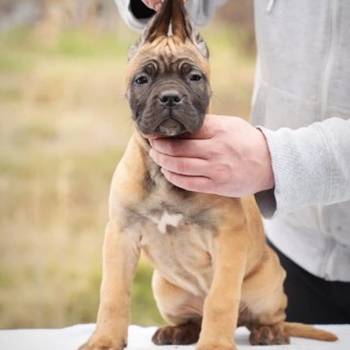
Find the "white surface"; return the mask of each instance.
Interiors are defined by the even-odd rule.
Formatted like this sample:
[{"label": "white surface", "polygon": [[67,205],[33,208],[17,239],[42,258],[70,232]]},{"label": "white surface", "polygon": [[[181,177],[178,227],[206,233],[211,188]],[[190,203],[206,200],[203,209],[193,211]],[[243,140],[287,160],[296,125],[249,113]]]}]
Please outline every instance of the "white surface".
[{"label": "white surface", "polygon": [[[0,330],[0,350],[76,350],[81,344],[85,342],[94,329],[94,325],[78,325],[62,329],[46,329],[24,330]],[[289,350],[350,350],[350,325],[345,326],[323,326],[322,328],[329,330],[337,334],[339,338],[338,342],[330,343],[302,339],[292,338],[291,345],[269,346],[250,346],[248,342],[248,331],[244,328],[238,329],[236,333],[236,341],[239,349]],[[159,347],[152,344],[151,338],[156,328],[144,328],[136,326],[131,326],[129,330],[129,350],[161,350],[180,349],[193,350],[195,346],[165,346]]]}]

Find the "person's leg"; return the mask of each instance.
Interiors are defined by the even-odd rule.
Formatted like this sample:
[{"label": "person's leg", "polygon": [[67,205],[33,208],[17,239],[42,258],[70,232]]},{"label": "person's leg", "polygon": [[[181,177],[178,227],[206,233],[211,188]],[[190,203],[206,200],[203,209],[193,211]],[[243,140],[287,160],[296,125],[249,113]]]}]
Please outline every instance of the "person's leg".
[{"label": "person's leg", "polygon": [[343,282],[331,282],[331,296],[332,300],[334,300],[337,306],[342,310],[343,310],[344,316],[344,324],[349,324],[350,322],[350,282],[345,283]]},{"label": "person's leg", "polygon": [[279,257],[281,264],[286,271],[287,275],[284,286],[288,298],[287,317],[287,321],[292,322],[299,322],[313,324],[339,324],[350,323],[350,283],[332,282],[328,282],[309,273],[296,264],[282,253],[269,241],[270,246],[275,250]]}]

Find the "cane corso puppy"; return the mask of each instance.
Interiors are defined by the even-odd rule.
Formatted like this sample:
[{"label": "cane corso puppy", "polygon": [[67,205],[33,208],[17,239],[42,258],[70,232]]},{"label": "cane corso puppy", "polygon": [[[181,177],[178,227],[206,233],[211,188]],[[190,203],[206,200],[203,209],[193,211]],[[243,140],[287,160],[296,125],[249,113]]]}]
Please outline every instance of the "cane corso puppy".
[{"label": "cane corso puppy", "polygon": [[81,350],[121,350],[126,346],[129,321],[130,290],[141,249],[155,268],[152,284],[154,295],[160,312],[169,325],[158,330],[153,337],[154,344],[189,344],[197,342],[197,350],[236,350],[233,334],[237,326],[246,326],[250,331],[250,343],[255,344],[284,344],[289,342],[289,336],[299,336],[323,340],[336,340],[332,334],[303,325],[285,323],[285,312],[287,300],[282,287],[285,275],[276,255],[266,244],[262,222],[253,198],[231,198],[185,191],[167,182],[159,168],[150,158],[148,137],[177,137],[195,132],[200,129],[209,107],[211,92],[209,80],[208,50],[203,40],[195,31],[187,16],[182,0],[167,0],[146,29],[140,41],[130,51],[127,78],[127,95],[135,125],[135,131],[115,172],[111,187],[109,221],[106,229],[103,253],[103,277],[96,331]]}]

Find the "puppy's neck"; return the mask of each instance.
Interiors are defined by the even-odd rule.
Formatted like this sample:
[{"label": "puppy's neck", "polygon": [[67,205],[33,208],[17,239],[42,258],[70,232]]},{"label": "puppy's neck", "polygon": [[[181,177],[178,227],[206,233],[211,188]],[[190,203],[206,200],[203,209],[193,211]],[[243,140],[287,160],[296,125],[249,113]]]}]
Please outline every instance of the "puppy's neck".
[{"label": "puppy's neck", "polygon": [[148,154],[151,149],[150,143],[149,143],[148,139],[147,139],[143,136],[142,136],[138,130],[135,130],[134,132],[135,138],[138,144],[143,152],[148,155]]},{"label": "puppy's neck", "polygon": [[144,165],[146,171],[144,180],[145,184],[150,192],[156,188],[159,190],[168,191],[175,193],[182,196],[182,197],[190,195],[192,193],[175,186],[168,181],[163,174],[160,167],[153,161],[149,155],[151,148],[149,141],[145,138],[135,129],[135,139],[143,159]]},{"label": "puppy's neck", "polygon": [[[135,138],[143,158],[144,164],[146,171],[146,177],[148,177],[147,181],[154,184],[154,185],[158,185],[164,182],[165,181],[167,182],[164,176],[161,171],[161,168],[153,161],[149,155],[151,148],[149,141],[138,132],[140,131],[135,130]],[[173,186],[169,183],[168,184],[169,186]]]}]

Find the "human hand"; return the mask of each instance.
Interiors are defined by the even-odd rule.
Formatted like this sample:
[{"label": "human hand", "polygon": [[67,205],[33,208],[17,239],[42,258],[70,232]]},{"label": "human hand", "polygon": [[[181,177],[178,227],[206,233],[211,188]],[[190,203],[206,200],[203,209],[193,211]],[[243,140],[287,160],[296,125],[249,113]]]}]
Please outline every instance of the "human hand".
[{"label": "human hand", "polygon": [[234,117],[210,115],[205,118],[202,128],[188,139],[150,139],[151,146],[150,157],[160,166],[161,170],[168,181],[179,187],[190,191],[216,194],[231,197],[240,197],[273,188],[274,180],[270,156],[266,140],[261,131],[242,119]]},{"label": "human hand", "polygon": [[[164,1],[165,0],[142,0],[145,5],[146,5],[150,8],[158,12],[160,9]],[[183,0],[185,1],[187,0]]]},{"label": "human hand", "polygon": [[159,11],[161,7],[164,0],[142,0],[144,4],[148,6],[150,8],[156,10],[154,11]]}]

